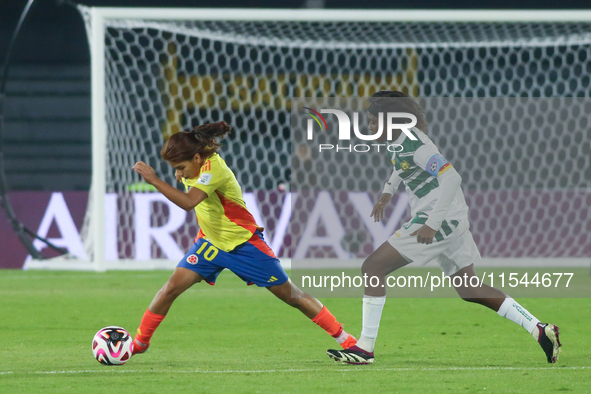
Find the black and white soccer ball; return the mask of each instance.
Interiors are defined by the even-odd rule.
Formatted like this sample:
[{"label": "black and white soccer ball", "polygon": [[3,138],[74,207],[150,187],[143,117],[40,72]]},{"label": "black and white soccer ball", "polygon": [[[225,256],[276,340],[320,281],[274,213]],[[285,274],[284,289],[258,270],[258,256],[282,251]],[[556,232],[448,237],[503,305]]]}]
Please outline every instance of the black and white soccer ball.
[{"label": "black and white soccer ball", "polygon": [[108,365],[121,365],[126,363],[131,358],[133,351],[133,340],[128,331],[121,327],[117,326],[108,326],[98,331],[95,335],[92,342],[92,351],[94,356],[101,364]]}]

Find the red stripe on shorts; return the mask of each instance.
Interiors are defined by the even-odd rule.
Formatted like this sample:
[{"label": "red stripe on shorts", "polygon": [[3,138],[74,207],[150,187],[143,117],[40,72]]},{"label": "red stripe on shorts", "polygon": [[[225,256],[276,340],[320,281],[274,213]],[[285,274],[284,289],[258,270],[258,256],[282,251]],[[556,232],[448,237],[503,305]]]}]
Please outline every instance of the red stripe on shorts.
[{"label": "red stripe on shorts", "polygon": [[271,257],[276,258],[275,254],[274,253],[270,247],[261,239],[259,235],[255,233],[253,235],[248,242],[250,243],[262,252]]}]

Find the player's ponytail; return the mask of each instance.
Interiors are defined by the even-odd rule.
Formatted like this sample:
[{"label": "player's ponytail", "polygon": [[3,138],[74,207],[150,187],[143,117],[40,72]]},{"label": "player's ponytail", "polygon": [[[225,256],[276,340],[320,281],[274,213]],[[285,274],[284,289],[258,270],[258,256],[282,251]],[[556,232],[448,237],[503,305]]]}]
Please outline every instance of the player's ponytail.
[{"label": "player's ponytail", "polygon": [[210,156],[218,150],[221,146],[218,140],[222,138],[227,134],[231,132],[231,127],[224,121],[215,123],[207,124],[195,127],[192,131],[179,132],[173,135],[166,141],[161,151],[161,155],[163,159],[172,163],[177,163],[192,160],[197,153],[204,159]]},{"label": "player's ponytail", "polygon": [[369,101],[369,105],[368,112],[369,112],[376,116],[381,112],[403,112],[410,113],[416,116],[417,120],[417,128],[426,133],[428,125],[424,115],[424,111],[420,104],[407,95],[399,91],[380,91],[373,94]]}]

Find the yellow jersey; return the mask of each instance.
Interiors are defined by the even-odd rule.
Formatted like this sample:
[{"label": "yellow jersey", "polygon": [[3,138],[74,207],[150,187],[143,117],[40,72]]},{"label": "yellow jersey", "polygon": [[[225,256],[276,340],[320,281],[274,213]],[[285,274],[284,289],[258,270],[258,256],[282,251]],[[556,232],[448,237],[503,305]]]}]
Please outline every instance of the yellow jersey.
[{"label": "yellow jersey", "polygon": [[242,196],[242,191],[233,173],[219,154],[214,153],[203,163],[198,178],[188,179],[183,178],[183,182],[187,189],[194,187],[206,192],[208,197],[196,206],[195,210],[200,230],[197,238],[208,238],[213,245],[227,252],[248,241],[257,229],[262,231],[264,229],[257,225],[252,215],[248,210]]}]

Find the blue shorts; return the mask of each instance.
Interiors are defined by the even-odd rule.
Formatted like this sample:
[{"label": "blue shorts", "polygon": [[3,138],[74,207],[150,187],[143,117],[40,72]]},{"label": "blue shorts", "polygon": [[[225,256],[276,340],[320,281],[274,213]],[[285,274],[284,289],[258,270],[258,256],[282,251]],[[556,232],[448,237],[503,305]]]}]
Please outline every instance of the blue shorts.
[{"label": "blue shorts", "polygon": [[250,240],[240,245],[230,252],[226,252],[217,248],[209,241],[204,238],[199,238],[182,259],[177,266],[191,270],[203,276],[208,283],[213,285],[221,271],[226,268],[234,273],[248,284],[255,284],[260,287],[268,287],[283,284],[289,279],[276,256],[264,240],[263,235],[260,231],[256,231]]}]

